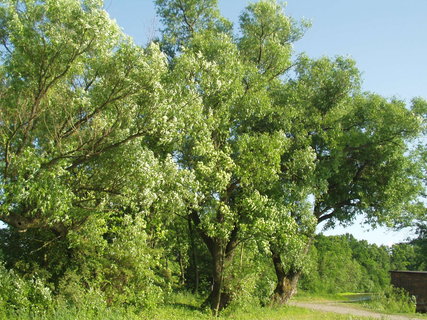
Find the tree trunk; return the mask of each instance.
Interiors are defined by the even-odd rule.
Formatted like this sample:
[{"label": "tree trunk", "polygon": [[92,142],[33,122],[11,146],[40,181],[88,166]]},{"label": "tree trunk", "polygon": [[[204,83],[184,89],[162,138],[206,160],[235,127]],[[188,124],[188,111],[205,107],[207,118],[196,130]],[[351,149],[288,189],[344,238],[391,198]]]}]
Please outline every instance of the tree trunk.
[{"label": "tree trunk", "polygon": [[272,304],[282,305],[287,303],[291,297],[297,293],[297,285],[300,275],[300,271],[293,270],[292,268],[286,272],[281,258],[280,253],[274,246],[270,244],[270,250],[272,254],[272,258],[276,274],[277,280],[276,287],[271,298]]},{"label": "tree trunk", "polygon": [[218,315],[218,312],[222,309],[221,296],[223,285],[224,276],[223,275],[223,257],[220,246],[216,245],[215,244],[212,256],[213,260],[212,285],[211,299],[210,301],[211,305],[211,309],[214,311],[215,315]]},{"label": "tree trunk", "polygon": [[277,284],[272,297],[272,303],[276,305],[282,305],[287,303],[297,292],[297,284],[300,276],[300,272],[290,272],[281,277],[280,278],[276,271],[277,277],[278,275]]},{"label": "tree trunk", "polygon": [[277,280],[277,284],[271,299],[273,304],[277,304],[279,305],[286,304],[291,297],[297,292],[297,285],[300,274],[300,272],[291,271],[287,272],[285,271],[282,260],[280,256],[280,253],[271,246],[272,258],[276,274]]},{"label": "tree trunk", "polygon": [[197,293],[199,288],[199,270],[197,256],[196,251],[196,247],[194,239],[195,236],[194,233],[192,221],[191,219],[188,219],[188,227],[190,243],[190,247],[191,255],[190,253],[191,258],[190,263],[190,270],[193,271],[194,280],[193,293]]},{"label": "tree trunk", "polygon": [[[212,290],[206,301],[202,304],[205,306],[209,305],[214,314],[216,315],[229,304],[231,300],[231,296],[230,292],[227,288],[225,279],[227,267],[231,264],[237,244],[237,238],[238,230],[236,226],[232,231],[228,240],[228,241],[209,236],[197,227],[197,230],[207,247],[212,257]],[[191,218],[196,227],[201,223],[197,212],[193,211],[191,213]]]},{"label": "tree trunk", "polygon": [[[286,271],[281,257],[280,252],[271,242],[270,244],[270,250],[272,254],[272,259],[276,274],[277,280],[276,287],[273,294],[271,298],[272,303],[281,305],[287,303],[297,292],[297,286],[299,278],[301,274],[301,270],[296,268],[291,265],[288,271]],[[302,253],[303,256],[306,256],[311,246],[313,238],[310,238],[304,249]]]},{"label": "tree trunk", "polygon": [[230,292],[227,288],[226,274],[226,266],[231,263],[232,255],[224,255],[224,249],[220,244],[216,243],[210,247],[214,250],[209,250],[211,254],[212,258],[212,284],[211,291],[209,295],[203,304],[203,306],[209,306],[215,315],[218,316],[219,312],[228,306],[231,301],[231,296]]},{"label": "tree trunk", "polygon": [[184,285],[185,283],[185,270],[184,266],[183,257],[180,249],[178,252],[178,258],[180,269],[180,278],[179,283],[180,285]]}]

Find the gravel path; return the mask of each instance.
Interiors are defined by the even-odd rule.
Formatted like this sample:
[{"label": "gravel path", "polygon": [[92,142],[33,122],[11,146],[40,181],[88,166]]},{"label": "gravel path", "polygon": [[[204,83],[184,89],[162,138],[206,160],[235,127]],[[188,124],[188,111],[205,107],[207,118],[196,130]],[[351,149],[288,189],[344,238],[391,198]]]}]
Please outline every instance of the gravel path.
[{"label": "gravel path", "polygon": [[292,301],[290,304],[294,306],[316,310],[328,312],[332,312],[340,314],[347,314],[351,315],[358,316],[370,317],[375,319],[390,320],[426,320],[421,318],[396,315],[387,315],[374,312],[357,309],[350,306],[344,303],[334,302],[323,302],[325,303],[317,302],[304,302]]}]

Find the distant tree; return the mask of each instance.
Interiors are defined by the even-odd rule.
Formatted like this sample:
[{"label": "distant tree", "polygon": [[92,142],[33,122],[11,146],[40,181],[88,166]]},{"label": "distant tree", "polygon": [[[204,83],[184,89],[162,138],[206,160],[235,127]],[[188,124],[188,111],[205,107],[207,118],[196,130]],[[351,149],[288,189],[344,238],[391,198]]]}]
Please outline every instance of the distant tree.
[{"label": "distant tree", "polygon": [[326,292],[330,293],[349,292],[372,292],[379,291],[386,288],[390,282],[390,278],[389,273],[391,256],[386,247],[368,243],[367,241],[361,241],[357,240],[350,234],[338,236],[331,236],[317,235],[314,242],[313,247],[314,254],[311,255],[314,265],[308,274],[304,274],[302,278],[301,287],[305,290],[316,292]]},{"label": "distant tree", "polygon": [[417,270],[416,253],[415,246],[409,243],[396,243],[391,248],[391,270]]},{"label": "distant tree", "polygon": [[417,270],[421,271],[422,270],[426,271],[427,269],[427,223],[423,222],[419,222],[417,226],[417,233],[418,237],[414,239],[410,242],[414,247],[415,252],[416,256]]},{"label": "distant tree", "polygon": [[320,284],[320,289],[330,293],[343,292],[353,292],[358,291],[359,283],[363,275],[359,261],[353,258],[352,251],[346,237],[320,237],[317,239],[318,263],[318,268]]},{"label": "distant tree", "polygon": [[362,269],[362,277],[358,289],[364,292],[371,292],[385,288],[390,284],[390,277],[389,273],[390,267],[390,254],[388,248],[384,246],[378,246],[374,244],[369,244],[366,240],[358,241],[353,236],[346,234],[352,253],[353,258],[359,263]]}]

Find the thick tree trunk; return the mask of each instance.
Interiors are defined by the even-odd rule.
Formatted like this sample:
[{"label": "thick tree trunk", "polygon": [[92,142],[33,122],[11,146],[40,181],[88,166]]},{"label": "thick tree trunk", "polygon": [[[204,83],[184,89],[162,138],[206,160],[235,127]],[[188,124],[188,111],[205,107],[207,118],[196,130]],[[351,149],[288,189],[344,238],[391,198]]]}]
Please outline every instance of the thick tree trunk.
[{"label": "thick tree trunk", "polygon": [[193,289],[193,293],[197,293],[199,289],[199,272],[198,261],[196,251],[196,247],[194,237],[195,237],[193,227],[192,220],[188,218],[188,227],[190,243],[190,249],[191,253],[190,254],[191,258],[190,263],[190,272],[193,272],[194,280]]},{"label": "thick tree trunk", "polygon": [[215,312],[216,316],[220,310],[224,307],[221,301],[221,297],[222,291],[224,284],[223,266],[224,266],[223,256],[220,246],[215,245],[212,256],[213,260],[212,284],[211,301],[210,299],[211,309]]},{"label": "thick tree trunk", "polygon": [[[280,253],[280,251],[274,244],[270,243],[270,250],[272,254],[272,259],[276,274],[277,280],[276,287],[272,296],[272,304],[284,304],[288,302],[290,298],[297,293],[297,286],[299,278],[301,274],[301,270],[290,265],[290,266],[286,272]],[[302,257],[301,258],[305,257],[308,253],[311,247],[313,241],[313,237],[311,237],[306,244],[304,249],[301,253]]]},{"label": "thick tree trunk", "polygon": [[295,271],[291,269],[290,271],[286,272],[284,268],[283,263],[278,250],[277,250],[271,245],[270,249],[272,253],[272,258],[276,274],[277,280],[276,287],[274,291],[271,299],[273,304],[280,304],[278,305],[286,304],[289,300],[297,291],[297,284],[299,279],[300,273],[299,271]]},{"label": "thick tree trunk", "polygon": [[[197,230],[207,247],[212,257],[212,290],[209,296],[203,304],[205,306],[209,305],[216,316],[217,314],[229,304],[231,300],[231,296],[230,292],[227,288],[226,281],[226,271],[229,265],[231,264],[237,244],[237,238],[238,230],[237,227],[232,230],[228,241],[209,236],[197,227]],[[191,211],[191,218],[196,228],[200,223],[200,219],[196,211]]]},{"label": "thick tree trunk", "polygon": [[210,247],[214,250],[209,250],[211,254],[212,258],[212,286],[210,294],[207,298],[203,304],[203,306],[209,306],[215,315],[218,315],[220,311],[227,307],[231,300],[231,296],[230,292],[227,287],[226,271],[227,267],[231,262],[233,255],[228,255],[224,254],[224,248],[219,244],[214,242],[214,244]]},{"label": "thick tree trunk", "polygon": [[272,303],[278,305],[282,305],[287,303],[297,292],[297,286],[300,274],[300,272],[293,273],[289,273],[282,277],[278,277],[277,284],[272,297]]}]

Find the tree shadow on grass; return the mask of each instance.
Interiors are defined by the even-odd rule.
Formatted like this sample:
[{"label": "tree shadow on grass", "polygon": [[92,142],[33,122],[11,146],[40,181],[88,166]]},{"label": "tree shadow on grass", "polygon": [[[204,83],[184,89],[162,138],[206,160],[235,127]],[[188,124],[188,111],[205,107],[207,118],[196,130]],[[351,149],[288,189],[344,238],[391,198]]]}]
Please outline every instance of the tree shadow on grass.
[{"label": "tree shadow on grass", "polygon": [[184,309],[190,311],[200,311],[204,310],[200,307],[189,304],[176,302],[172,302],[174,303],[167,303],[171,306],[175,308],[177,308]]}]

